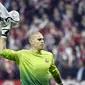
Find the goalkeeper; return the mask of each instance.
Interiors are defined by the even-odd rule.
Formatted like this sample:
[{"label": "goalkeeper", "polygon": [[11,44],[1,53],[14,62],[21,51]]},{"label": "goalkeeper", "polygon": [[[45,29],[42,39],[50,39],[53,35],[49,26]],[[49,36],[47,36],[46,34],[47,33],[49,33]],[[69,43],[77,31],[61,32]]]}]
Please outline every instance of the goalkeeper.
[{"label": "goalkeeper", "polygon": [[[49,79],[49,74],[51,73],[54,78],[58,84],[59,85],[63,85],[62,82],[60,74],[58,70],[54,64],[53,55],[53,54],[47,51],[43,50],[44,44],[44,39],[43,35],[39,32],[34,32],[29,36],[29,40],[31,47],[31,49],[29,50],[25,50],[15,51],[8,49],[6,49],[6,41],[5,41],[6,39],[8,30],[11,28],[11,25],[7,24],[9,25],[5,25],[4,29],[6,29],[6,30],[4,33],[3,30],[1,31],[3,32],[1,36],[0,37],[0,55],[7,59],[14,61],[18,66],[20,71],[20,77],[21,85],[48,85]],[[1,23],[1,28],[2,30],[4,25],[2,25]],[[15,23],[11,21],[11,24],[15,24]],[[4,20],[1,16],[2,21]],[[12,20],[14,19],[11,16]],[[4,36],[6,37],[3,37]]]}]

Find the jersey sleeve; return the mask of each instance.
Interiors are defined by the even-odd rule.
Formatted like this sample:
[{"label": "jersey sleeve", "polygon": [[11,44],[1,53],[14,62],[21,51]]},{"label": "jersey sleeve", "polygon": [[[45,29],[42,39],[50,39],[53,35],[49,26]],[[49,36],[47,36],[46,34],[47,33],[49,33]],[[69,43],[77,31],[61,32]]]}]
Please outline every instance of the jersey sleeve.
[{"label": "jersey sleeve", "polygon": [[55,65],[54,62],[54,58],[52,56],[52,63],[49,69],[49,70],[57,83],[60,85],[63,85],[60,73],[58,69]]},{"label": "jersey sleeve", "polygon": [[0,54],[1,56],[5,58],[16,62],[17,63],[19,63],[19,59],[18,55],[19,57],[19,52],[18,51],[14,51],[9,49],[5,49],[1,51]]},{"label": "jersey sleeve", "polygon": [[55,65],[54,62],[54,58],[52,53],[52,62],[50,67],[49,70],[53,77],[56,76],[60,75],[60,73],[58,69]]}]

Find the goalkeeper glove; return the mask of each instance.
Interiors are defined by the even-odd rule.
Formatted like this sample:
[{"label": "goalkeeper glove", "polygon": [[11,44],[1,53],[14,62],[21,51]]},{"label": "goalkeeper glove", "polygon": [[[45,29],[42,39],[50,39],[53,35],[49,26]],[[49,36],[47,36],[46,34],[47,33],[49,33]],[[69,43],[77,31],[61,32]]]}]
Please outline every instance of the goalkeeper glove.
[{"label": "goalkeeper glove", "polygon": [[14,10],[9,12],[9,17],[5,18],[0,17],[0,29],[2,30],[2,34],[3,36],[7,36],[8,33],[12,26],[14,26],[18,24],[20,20],[19,13],[16,11]]},{"label": "goalkeeper glove", "polygon": [[9,30],[11,27],[11,23],[7,23],[10,21],[10,18],[8,18],[4,19],[0,17],[0,28],[2,33],[3,34],[1,35],[6,37],[8,32],[9,32]]},{"label": "goalkeeper glove", "polygon": [[9,31],[10,30],[4,29],[2,29],[2,36],[8,37],[7,36],[7,35]]},{"label": "goalkeeper glove", "polygon": [[13,10],[9,12],[9,16],[11,19],[12,26],[17,25],[18,24],[20,20],[20,16],[18,12],[15,10]]}]

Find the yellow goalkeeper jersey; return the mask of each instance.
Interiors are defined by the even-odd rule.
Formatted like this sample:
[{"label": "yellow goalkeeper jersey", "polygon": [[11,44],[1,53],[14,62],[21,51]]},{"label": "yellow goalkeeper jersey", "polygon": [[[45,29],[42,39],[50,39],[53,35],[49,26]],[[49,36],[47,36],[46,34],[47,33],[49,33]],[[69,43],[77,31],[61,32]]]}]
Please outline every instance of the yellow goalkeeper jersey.
[{"label": "yellow goalkeeper jersey", "polygon": [[15,51],[7,49],[4,49],[0,54],[2,56],[5,58],[7,58],[7,59],[15,61],[19,68],[20,72],[20,79],[21,85],[48,85],[49,75],[50,71],[52,74],[55,70],[56,71],[56,75],[60,74],[59,73],[59,72],[55,65],[54,64],[52,52],[51,54],[50,52],[43,50],[42,49],[39,53],[32,50],[25,50]]}]

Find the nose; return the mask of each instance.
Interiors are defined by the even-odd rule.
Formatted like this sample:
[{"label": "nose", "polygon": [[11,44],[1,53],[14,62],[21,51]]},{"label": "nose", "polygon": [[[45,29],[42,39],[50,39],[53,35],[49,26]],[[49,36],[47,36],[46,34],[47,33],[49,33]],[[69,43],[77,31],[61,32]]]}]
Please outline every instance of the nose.
[{"label": "nose", "polygon": [[44,40],[42,38],[41,42],[44,43]]}]

